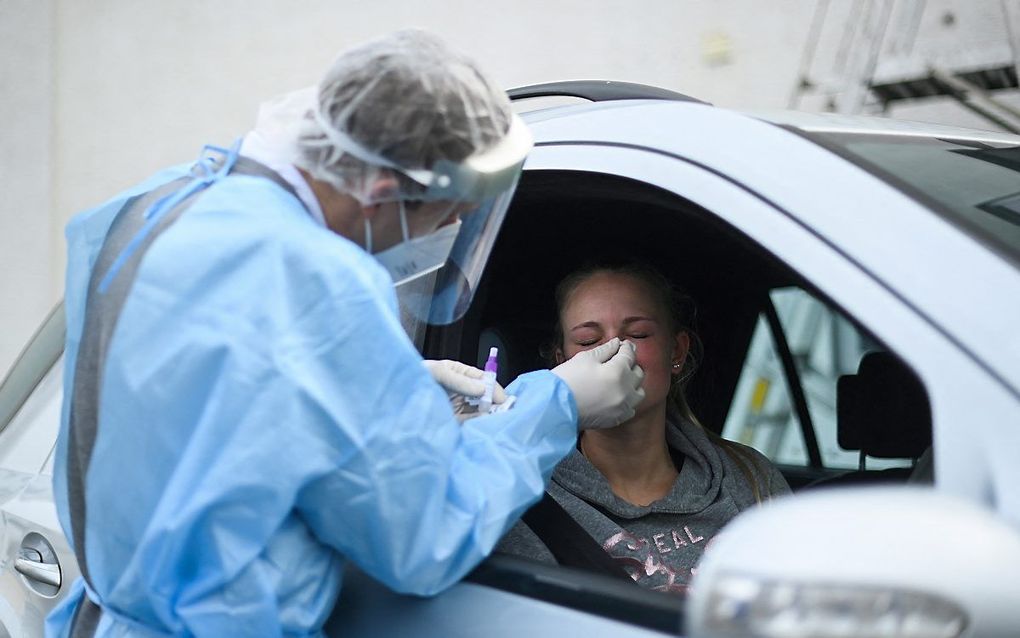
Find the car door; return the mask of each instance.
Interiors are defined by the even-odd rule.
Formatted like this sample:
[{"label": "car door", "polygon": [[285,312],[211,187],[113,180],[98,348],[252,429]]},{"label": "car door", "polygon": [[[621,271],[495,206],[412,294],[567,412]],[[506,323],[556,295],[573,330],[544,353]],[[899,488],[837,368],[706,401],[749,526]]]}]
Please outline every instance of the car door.
[{"label": "car door", "polygon": [[[930,419],[925,419],[926,407],[904,406],[920,413],[917,418],[926,420],[928,427],[912,437],[904,436],[899,448],[907,448],[902,456],[894,456],[896,445],[887,445],[882,458],[869,457],[866,445],[863,455],[860,447],[843,447],[839,440],[849,438],[847,418],[843,419],[841,436],[838,404],[840,379],[853,378],[867,352],[884,352],[884,347],[859,328],[840,311],[798,285],[768,289],[750,344],[747,349],[739,379],[722,431],[723,437],[755,447],[776,464],[794,488],[814,484],[830,484],[833,479],[864,481],[901,480],[917,462],[923,446],[913,443],[912,438],[926,438],[926,446],[930,446]],[[927,396],[917,400],[927,402]]]},{"label": "car door", "polygon": [[63,308],[59,305],[42,325],[0,386],[0,536],[0,635],[35,637],[42,635],[45,616],[65,594],[78,574],[77,566],[59,525],[52,492],[53,451],[60,420],[62,392]]},{"label": "car door", "polygon": [[[462,324],[431,332],[426,342],[426,356],[471,359],[487,351],[492,339],[531,341],[531,327],[517,314],[522,307],[529,313],[542,305],[527,295],[532,288],[550,296],[549,282],[570,269],[559,262],[567,255],[577,261],[587,252],[596,258],[609,242],[624,243],[648,254],[659,240],[639,222],[643,189],[659,199],[675,198],[679,209],[694,206],[705,215],[791,273],[799,285],[794,288],[763,288],[776,307],[781,333],[791,340],[805,329],[793,329],[801,314],[827,312],[829,324],[853,335],[845,341],[845,362],[831,367],[828,379],[804,380],[801,390],[821,402],[831,402],[831,384],[839,372],[851,372],[864,352],[877,345],[896,354],[921,381],[930,400],[937,445],[964,444],[953,462],[968,465],[976,477],[982,473],[966,428],[977,421],[1007,423],[1020,413],[1016,398],[934,321],[909,301],[914,291],[897,288],[878,262],[869,262],[857,249],[817,232],[812,217],[821,202],[844,196],[848,207],[863,194],[895,216],[899,207],[914,205],[883,184],[833,158],[829,170],[840,172],[832,182],[834,190],[812,199],[801,192],[791,194],[790,202],[805,201],[814,208],[786,207],[776,196],[764,197],[757,186],[735,174],[672,153],[614,143],[549,141],[540,139],[528,162],[516,201],[531,201],[524,209],[516,202],[490,262],[485,291]],[[659,602],[650,591],[601,590],[602,607],[578,605],[576,593],[609,584],[607,578],[496,556],[451,590],[431,600],[402,603],[391,594],[379,593],[391,602],[384,607],[348,589],[343,595],[334,626],[359,628],[355,635],[380,634],[414,626],[427,627],[431,635],[467,635],[478,627],[453,610],[469,610],[468,617],[510,615],[516,622],[486,625],[486,634],[519,635],[525,617],[528,632],[539,636],[563,632],[562,626],[603,627],[608,636],[664,627],[652,624]],[[587,181],[593,190],[609,191],[626,181],[633,189],[633,199],[611,202],[619,213],[599,216],[581,213],[569,224],[555,226],[555,217],[569,208],[569,198],[583,191]],[[739,343],[737,371],[750,369],[746,356],[757,340],[752,335]],[[945,489],[974,497],[975,484],[949,482]],[[731,385],[725,407],[714,412],[724,418],[741,394]],[[800,455],[802,469],[811,467],[803,440],[799,449],[784,452]],[[894,252],[903,238],[892,233],[885,249]],[[605,233],[585,226],[585,220],[613,228]],[[613,617],[605,610],[627,606],[629,614]],[[803,431],[803,421],[786,423],[795,435]],[[927,229],[922,222],[913,229],[922,242]],[[696,275],[701,279],[721,276],[709,269]],[[510,598],[493,595],[492,588],[514,595]],[[961,237],[961,254],[973,248]],[[644,610],[634,596],[651,601]],[[673,608],[682,618],[682,599]],[[825,451],[835,460],[840,450]],[[846,466],[846,455],[833,466]]]}]

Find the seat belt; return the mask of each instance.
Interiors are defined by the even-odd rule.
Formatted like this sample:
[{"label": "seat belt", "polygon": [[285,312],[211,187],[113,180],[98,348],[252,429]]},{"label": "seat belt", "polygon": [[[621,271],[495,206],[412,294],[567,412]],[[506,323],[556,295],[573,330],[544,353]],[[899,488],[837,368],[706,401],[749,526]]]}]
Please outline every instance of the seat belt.
[{"label": "seat belt", "polygon": [[592,537],[549,493],[545,492],[542,499],[524,514],[522,519],[551,552],[559,564],[601,574],[634,583],[635,581]]}]

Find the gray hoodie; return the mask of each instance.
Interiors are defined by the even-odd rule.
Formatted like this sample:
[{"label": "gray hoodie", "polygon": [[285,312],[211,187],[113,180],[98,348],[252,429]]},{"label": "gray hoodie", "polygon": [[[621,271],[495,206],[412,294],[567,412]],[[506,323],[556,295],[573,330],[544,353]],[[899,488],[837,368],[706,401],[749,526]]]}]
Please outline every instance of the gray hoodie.
[{"label": "gray hoodie", "polygon": [[[762,501],[789,492],[789,488],[782,476],[763,455],[749,447],[731,443],[739,452],[723,449],[701,427],[684,419],[671,418],[667,424],[667,442],[674,457],[683,459],[680,471],[669,494],[647,506],[634,505],[616,496],[604,476],[576,449],[554,471],[548,492],[635,581],[648,588],[663,591],[684,592],[706,547],[721,528],[740,511],[758,503],[747,473],[754,476]],[[555,558],[534,532],[523,522],[518,522],[499,543],[495,551],[555,564]]]}]

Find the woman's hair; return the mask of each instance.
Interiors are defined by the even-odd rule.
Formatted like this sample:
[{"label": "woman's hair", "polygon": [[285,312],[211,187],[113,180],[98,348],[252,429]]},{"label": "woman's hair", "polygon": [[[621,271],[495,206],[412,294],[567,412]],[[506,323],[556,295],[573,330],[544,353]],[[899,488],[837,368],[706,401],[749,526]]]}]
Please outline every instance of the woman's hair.
[{"label": "woman's hair", "polygon": [[[692,298],[674,284],[656,268],[644,262],[628,262],[623,264],[605,265],[586,265],[570,273],[560,281],[555,290],[556,319],[552,342],[542,348],[541,355],[553,364],[557,364],[556,355],[564,351],[564,331],[561,317],[573,294],[579,286],[593,276],[604,273],[631,277],[642,284],[666,315],[670,334],[686,333],[689,337],[690,347],[679,374],[672,377],[668,398],[668,409],[705,430],[711,440],[724,450],[739,468],[752,488],[756,501],[761,503],[763,498],[759,480],[752,468],[758,469],[753,456],[741,446],[723,438],[702,424],[691,409],[686,396],[686,388],[701,363],[703,355],[703,344],[695,332],[696,306]],[[765,478],[765,496],[768,497],[768,486]]]}]

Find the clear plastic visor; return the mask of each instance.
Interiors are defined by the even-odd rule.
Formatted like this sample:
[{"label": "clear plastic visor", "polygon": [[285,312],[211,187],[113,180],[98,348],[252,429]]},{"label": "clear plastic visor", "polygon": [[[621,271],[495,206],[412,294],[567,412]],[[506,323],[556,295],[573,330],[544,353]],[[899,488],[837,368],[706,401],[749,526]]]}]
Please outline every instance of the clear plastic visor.
[{"label": "clear plastic visor", "polygon": [[459,162],[440,160],[429,170],[395,168],[426,188],[425,193],[419,197],[424,201],[481,201],[494,198],[512,188],[518,177],[523,163],[533,144],[533,139],[527,127],[518,115],[511,114],[509,127],[505,136],[494,146],[484,151],[476,153]]},{"label": "clear plastic visor", "polygon": [[402,322],[409,335],[420,346],[426,324],[446,325],[461,319],[471,303],[510,203],[519,177],[519,173],[509,188],[498,195],[488,198],[471,211],[461,215],[460,230],[445,262],[438,268],[398,283],[396,290],[401,309]]}]

